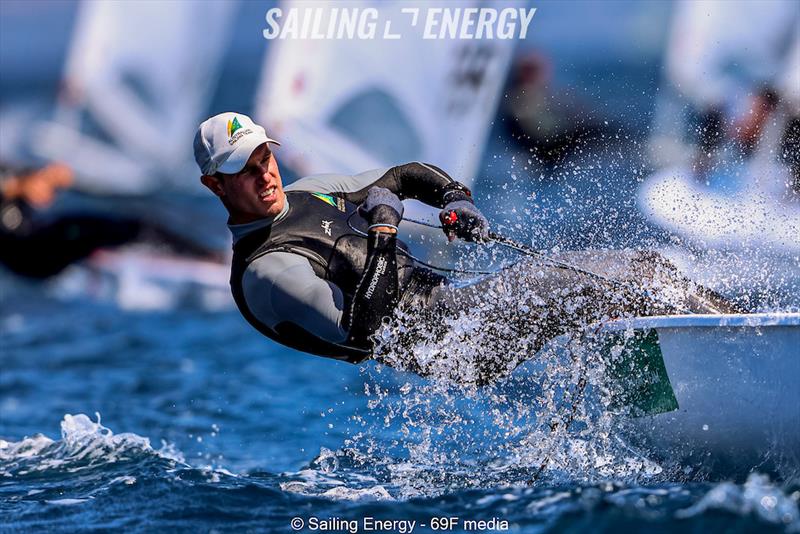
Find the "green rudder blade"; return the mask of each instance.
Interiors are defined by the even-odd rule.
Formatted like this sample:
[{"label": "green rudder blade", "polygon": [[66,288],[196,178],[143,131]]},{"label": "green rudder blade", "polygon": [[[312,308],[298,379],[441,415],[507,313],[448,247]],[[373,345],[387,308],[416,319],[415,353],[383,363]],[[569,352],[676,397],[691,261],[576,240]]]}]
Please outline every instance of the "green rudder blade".
[{"label": "green rudder blade", "polygon": [[658,414],[677,410],[679,406],[669,379],[662,354],[656,329],[644,331],[636,331],[633,336],[626,338],[621,334],[612,334],[604,346],[602,354],[606,365],[606,376],[610,379],[611,401],[610,409],[625,411],[636,417]]}]

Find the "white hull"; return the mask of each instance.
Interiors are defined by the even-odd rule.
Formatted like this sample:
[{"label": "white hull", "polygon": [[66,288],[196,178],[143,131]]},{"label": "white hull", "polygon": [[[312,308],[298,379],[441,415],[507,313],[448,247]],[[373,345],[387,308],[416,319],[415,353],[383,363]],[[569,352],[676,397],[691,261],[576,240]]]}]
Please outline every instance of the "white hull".
[{"label": "white hull", "polygon": [[630,418],[634,442],[645,445],[660,458],[683,466],[717,472],[728,470],[774,469],[789,477],[800,473],[800,313],[784,314],[718,315],[695,315],[641,318],[607,327],[618,333],[655,331],[666,371],[678,408],[672,411]]}]

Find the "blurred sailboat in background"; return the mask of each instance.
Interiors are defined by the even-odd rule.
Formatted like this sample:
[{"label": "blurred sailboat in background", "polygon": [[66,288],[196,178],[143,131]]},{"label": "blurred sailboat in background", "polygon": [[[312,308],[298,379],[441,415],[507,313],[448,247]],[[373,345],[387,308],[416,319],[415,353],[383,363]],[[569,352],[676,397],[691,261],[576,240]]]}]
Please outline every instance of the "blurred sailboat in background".
[{"label": "blurred sailboat in background", "polygon": [[[348,8],[380,7],[383,19],[392,21],[392,32],[403,37],[399,39],[377,39],[367,42],[355,39],[318,40],[308,39],[277,39],[269,42],[256,99],[255,116],[282,144],[280,160],[301,175],[326,172],[355,173],[412,161],[428,161],[446,170],[455,178],[469,185],[474,183],[514,51],[514,40],[490,39],[475,40],[459,39],[423,40],[422,21],[413,27],[411,14],[400,12],[407,2],[347,2]],[[288,8],[318,8],[324,11],[321,27],[326,28],[336,6],[332,3],[291,0],[281,3],[284,14]],[[482,2],[459,2],[459,8],[479,7]],[[492,3],[498,9],[509,2]]]},{"label": "blurred sailboat in background", "polygon": [[163,192],[200,193],[197,174],[191,151],[191,138],[207,110],[220,77],[221,62],[227,49],[237,2],[209,2],[190,0],[180,2],[152,3],[81,2],[64,64],[58,99],[52,112],[24,120],[33,131],[19,151],[47,161],[62,161],[74,170],[76,194],[67,193],[43,216],[58,217],[63,213],[85,213],[119,215],[167,230],[156,235],[172,235],[178,243],[192,243],[193,254],[153,236],[112,249],[104,248],[65,270],[48,285],[56,297],[111,301],[124,308],[147,309],[169,308],[188,303],[206,308],[230,305],[224,252],[230,240],[220,212],[190,195],[159,194]]},{"label": "blurred sailboat in background", "polygon": [[797,132],[800,110],[800,34],[796,33],[800,12],[793,3],[742,2],[735,11],[715,2],[685,2],[676,7],[665,58],[665,86],[658,99],[653,130],[649,144],[652,162],[660,169],[644,180],[638,195],[638,205],[645,218],[670,233],[680,243],[667,254],[695,279],[721,292],[756,295],[756,302],[770,309],[800,306],[796,296],[800,293],[800,161]]},{"label": "blurred sailboat in background", "polygon": [[192,161],[190,139],[208,106],[212,91],[216,85],[236,2],[204,2],[200,0],[187,0],[179,2],[152,3],[85,2],[81,4],[66,63],[58,103],[52,119],[38,125],[32,149],[38,157],[66,162],[76,171],[77,187],[97,193],[142,194],[164,185],[187,185],[185,178]]}]

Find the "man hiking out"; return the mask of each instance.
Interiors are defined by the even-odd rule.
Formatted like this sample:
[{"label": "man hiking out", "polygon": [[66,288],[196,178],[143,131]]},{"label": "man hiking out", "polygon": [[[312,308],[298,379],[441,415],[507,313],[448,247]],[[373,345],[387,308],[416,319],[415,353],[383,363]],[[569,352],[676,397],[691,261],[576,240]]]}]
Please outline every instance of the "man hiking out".
[{"label": "man hiking out", "polygon": [[[642,315],[668,312],[691,306],[703,311],[717,311],[714,303],[689,292],[689,283],[677,275],[672,267],[653,253],[632,253],[609,262],[607,257],[584,254],[583,265],[645,285],[678,287],[678,294],[650,300],[643,291],[625,291],[567,269],[523,262],[488,276],[471,285],[459,286],[419,264],[408,253],[408,248],[396,235],[403,213],[402,200],[410,198],[441,209],[440,215],[447,237],[479,242],[488,240],[488,222],[474,204],[470,190],[433,165],[415,162],[351,176],[330,174],[305,177],[284,188],[272,145],[279,145],[245,114],[221,113],[201,123],[194,141],[195,159],[202,173],[201,182],[219,197],[229,212],[229,227],[235,239],[230,288],[241,314],[261,333],[279,343],[304,352],[358,363],[373,356],[375,331],[399,309],[419,318],[419,324],[440,337],[445,335],[443,318],[456,317],[465,310],[479,311],[489,330],[487,340],[507,337],[526,338],[531,355],[553,337],[601,319],[628,314]],[[496,344],[486,347],[486,357],[476,362],[470,382],[484,384],[509,373],[526,356],[506,353]],[[434,364],[411,358],[400,365],[422,374],[433,374]]]}]

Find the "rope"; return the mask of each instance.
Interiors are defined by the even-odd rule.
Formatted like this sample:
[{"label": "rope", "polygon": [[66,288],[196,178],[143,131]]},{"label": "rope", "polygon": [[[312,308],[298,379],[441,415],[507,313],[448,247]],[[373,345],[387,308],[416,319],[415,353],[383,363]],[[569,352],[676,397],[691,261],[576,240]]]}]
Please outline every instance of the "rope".
[{"label": "rope", "polygon": [[[428,268],[442,272],[451,273],[476,275],[484,275],[493,274],[495,271],[476,270],[452,268],[437,266],[426,262],[407,251],[398,247],[397,252],[407,257]],[[347,219],[347,221],[349,228],[361,237],[368,238],[368,234],[354,227],[351,221],[352,217],[358,212],[353,211]],[[436,228],[442,228],[439,226],[432,225],[423,222],[410,219],[402,219],[404,220],[425,226],[428,226]]]},{"label": "rope", "polygon": [[[665,301],[659,296],[637,286],[630,282],[625,282],[585,269],[564,261],[555,259],[539,252],[533,248],[501,235],[493,232],[488,232],[489,239],[503,246],[539,260],[550,266],[566,269],[582,275],[588,276],[607,283],[618,288],[639,294],[645,298],[660,302],[674,308],[683,313],[690,314],[695,313],[683,306],[679,306],[674,303]],[[404,218],[405,221],[424,226],[441,229],[442,226],[408,218]]]}]

